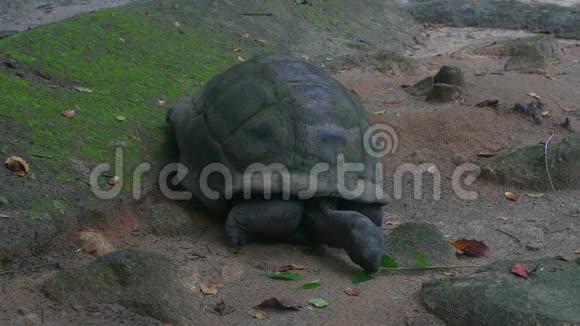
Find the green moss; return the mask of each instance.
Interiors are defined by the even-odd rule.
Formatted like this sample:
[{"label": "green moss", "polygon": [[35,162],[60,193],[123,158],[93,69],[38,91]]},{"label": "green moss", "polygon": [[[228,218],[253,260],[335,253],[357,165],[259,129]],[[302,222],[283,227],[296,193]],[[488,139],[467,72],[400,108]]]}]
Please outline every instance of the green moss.
[{"label": "green moss", "polygon": [[[199,29],[182,33],[169,21],[164,21],[160,16],[135,13],[122,8],[91,13],[0,40],[0,54],[10,54],[20,65],[25,77],[16,77],[14,68],[0,67],[0,116],[10,117],[21,128],[27,130],[26,145],[14,144],[9,150],[24,157],[33,153],[51,155],[44,170],[35,173],[48,175],[52,183],[75,180],[76,174],[71,158],[85,162],[89,166],[114,162],[114,143],[124,143],[126,185],[131,185],[132,169],[142,162],[158,162],[165,151],[155,148],[162,146],[165,140],[165,107],[159,108],[158,99],[165,99],[168,107],[178,98],[195,91],[197,85],[224,70],[234,62],[225,47],[217,41],[206,38],[211,33]],[[60,115],[62,110],[75,110],[77,114],[71,119]],[[92,93],[75,91],[75,85],[93,89]],[[33,209],[40,210],[47,208],[46,203],[32,203]],[[126,116],[126,121],[116,121],[115,116]],[[50,80],[43,79],[37,75],[49,76]],[[51,84],[59,85],[57,89],[49,88]],[[140,136],[141,142],[131,137]]]}]

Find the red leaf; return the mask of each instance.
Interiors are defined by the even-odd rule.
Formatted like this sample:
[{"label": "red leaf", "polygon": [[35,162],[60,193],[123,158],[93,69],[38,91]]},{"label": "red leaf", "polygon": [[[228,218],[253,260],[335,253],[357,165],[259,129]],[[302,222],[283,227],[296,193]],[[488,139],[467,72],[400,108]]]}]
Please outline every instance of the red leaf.
[{"label": "red leaf", "polygon": [[527,279],[528,277],[528,272],[530,271],[529,267],[525,264],[521,263],[517,263],[512,266],[510,271],[514,274],[523,278]]},{"label": "red leaf", "polygon": [[457,240],[451,243],[455,248],[461,251],[465,255],[474,257],[489,256],[490,250],[488,246],[484,242],[476,240],[472,240],[460,239],[462,240]]}]

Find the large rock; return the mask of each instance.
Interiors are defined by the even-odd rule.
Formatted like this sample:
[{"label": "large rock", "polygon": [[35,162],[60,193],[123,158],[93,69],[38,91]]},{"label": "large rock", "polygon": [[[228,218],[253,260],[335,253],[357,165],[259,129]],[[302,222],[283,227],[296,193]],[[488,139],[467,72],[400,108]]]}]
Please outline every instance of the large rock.
[{"label": "large rock", "polygon": [[[501,184],[516,186],[529,189],[536,189],[541,190],[550,188],[550,184],[545,163],[545,145],[532,145],[506,151],[484,161],[480,165],[482,172],[481,177]],[[548,164],[552,181],[556,187],[563,188],[577,188],[580,184],[580,138],[578,134],[564,139],[558,143],[553,143],[548,146]]]},{"label": "large rock", "polygon": [[43,292],[52,299],[61,303],[74,304],[82,303],[89,304],[119,304],[137,313],[149,316],[164,322],[170,322],[176,325],[193,325],[199,310],[198,299],[199,294],[195,291],[191,280],[183,273],[166,257],[158,254],[133,250],[120,250],[99,257],[89,265],[72,270],[61,272],[43,284]]},{"label": "large rock", "polygon": [[[421,294],[424,306],[449,325],[580,325],[580,266],[573,262],[562,261],[550,258],[522,261],[502,261],[491,264],[471,275],[436,280],[424,284]],[[511,274],[510,269],[514,263],[525,263],[531,268],[537,268],[527,279]]]},{"label": "large rock", "polygon": [[463,72],[459,67],[452,65],[445,65],[440,68],[438,73],[434,77],[434,84],[445,84],[454,85],[458,86],[462,88],[465,86],[465,80]]},{"label": "large rock", "polygon": [[3,214],[9,217],[0,217],[0,261],[18,256],[25,251],[38,249],[44,247],[56,235],[57,231],[53,216],[47,213],[30,213],[8,212]]},{"label": "large rock", "polygon": [[414,96],[427,96],[431,91],[433,87],[434,83],[434,77],[433,79],[432,75],[421,80],[405,90],[410,94]]},{"label": "large rock", "polygon": [[429,265],[455,265],[457,262],[455,251],[437,228],[433,225],[428,223],[408,222],[400,225],[392,231],[389,235],[385,236],[385,245],[387,249],[387,255],[393,258],[402,266],[417,266],[416,254],[421,253],[426,259]]}]

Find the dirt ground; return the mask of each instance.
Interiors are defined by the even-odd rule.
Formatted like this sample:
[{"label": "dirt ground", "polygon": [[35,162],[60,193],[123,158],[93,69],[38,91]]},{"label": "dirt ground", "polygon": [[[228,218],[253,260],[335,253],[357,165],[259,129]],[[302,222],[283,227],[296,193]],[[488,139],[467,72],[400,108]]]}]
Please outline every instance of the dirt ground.
[{"label": "dirt ground", "polygon": [[[410,221],[423,221],[435,224],[449,240],[464,238],[482,240],[491,247],[492,256],[484,258],[458,258],[461,265],[484,264],[497,260],[530,258],[559,255],[572,256],[580,246],[580,217],[576,210],[580,191],[559,189],[560,200],[552,191],[545,191],[541,199],[526,195],[529,191],[487,184],[479,180],[468,189],[478,192],[478,199],[470,201],[461,200],[453,193],[450,178],[455,167],[450,157],[455,153],[463,154],[468,161],[478,161],[478,154],[526,144],[536,144],[546,139],[552,130],[559,139],[570,133],[557,126],[568,116],[576,129],[580,128],[580,42],[561,41],[563,60],[547,69],[552,79],[542,75],[502,71],[506,58],[478,57],[454,58],[450,55],[457,47],[450,42],[482,31],[471,29],[449,29],[431,30],[431,40],[423,47],[409,50],[408,55],[421,59],[421,68],[415,74],[384,74],[346,66],[334,76],[360,95],[374,122],[387,124],[394,128],[399,138],[397,151],[384,159],[388,192],[393,193],[393,172],[401,163],[433,162],[441,171],[443,182],[441,200],[434,200],[428,183],[424,186],[423,199],[413,199],[412,185],[405,183],[403,198],[394,200],[387,210],[385,220],[393,224]],[[194,237],[164,238],[148,234],[138,222],[139,207],[128,204],[120,208],[115,224],[93,225],[93,229],[101,233],[117,248],[133,248],[166,254],[198,281],[210,280],[220,284],[218,295],[204,297],[202,303],[207,309],[199,318],[200,325],[391,325],[442,325],[419,305],[416,293],[424,281],[444,276],[441,271],[417,272],[383,272],[375,280],[359,284],[360,297],[344,295],[343,288],[352,287],[351,276],[358,271],[345,254],[328,248],[323,256],[306,254],[303,247],[274,243],[249,244],[242,252],[233,252],[227,243],[222,224],[200,214],[195,217],[200,233]],[[16,260],[10,269],[0,273],[0,325],[159,325],[158,321],[138,316],[119,306],[111,305],[85,306],[60,306],[44,297],[39,289],[43,281],[60,270],[88,263],[94,258],[79,249],[72,234],[56,238],[48,249]],[[433,105],[407,94],[402,88],[434,73],[442,64],[456,64],[464,70],[467,83],[463,103]],[[248,309],[269,297],[286,297],[302,302],[315,298],[325,298],[330,304],[326,309],[304,308],[301,312],[273,313],[268,321],[257,321],[247,314]],[[278,265],[302,264],[321,271],[318,276],[304,271],[307,280],[320,279],[322,286],[311,290],[300,289],[298,283],[271,280],[259,275]],[[530,100],[530,91],[540,95],[551,113],[540,127],[530,119],[514,114],[511,109],[515,102]],[[227,316],[216,316],[208,311],[221,300],[236,309]],[[499,110],[473,106],[484,99],[499,99]],[[516,202],[507,201],[502,194],[507,191],[517,192],[521,199]],[[469,273],[471,269],[457,269],[458,274]],[[565,112],[562,108],[577,108],[576,112]],[[388,234],[394,225],[384,225]],[[129,1],[102,1],[108,3]]]}]

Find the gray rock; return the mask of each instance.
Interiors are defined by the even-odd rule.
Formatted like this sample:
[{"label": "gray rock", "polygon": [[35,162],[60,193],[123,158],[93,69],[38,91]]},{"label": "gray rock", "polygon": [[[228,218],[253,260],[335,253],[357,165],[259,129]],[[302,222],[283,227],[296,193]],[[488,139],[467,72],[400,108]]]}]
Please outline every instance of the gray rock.
[{"label": "gray rock", "polygon": [[455,85],[445,84],[434,84],[432,90],[428,95],[426,99],[429,102],[451,102],[455,101],[459,99],[461,95],[461,88]]},{"label": "gray rock", "polygon": [[427,96],[431,91],[433,87],[434,81],[434,77],[433,79],[432,75],[421,80],[405,90],[411,95],[416,96]]},{"label": "gray rock", "polygon": [[146,213],[147,222],[153,233],[162,236],[168,236],[191,235],[195,230],[193,221],[188,211],[178,205],[170,203],[163,203],[152,206],[148,209]]},{"label": "gray rock", "polygon": [[88,265],[75,269],[61,272],[44,284],[42,290],[50,298],[62,304],[119,304],[136,313],[152,317],[164,322],[170,322],[176,325],[193,325],[199,313],[199,294],[195,291],[191,280],[183,273],[166,257],[158,254],[134,250],[120,250],[101,256]]},{"label": "gray rock", "polygon": [[466,159],[464,155],[460,153],[454,153],[451,158],[452,162],[456,165],[458,166],[461,165],[466,162]]},{"label": "gray rock", "polygon": [[460,68],[456,66],[450,65],[446,65],[441,67],[441,68],[434,78],[434,84],[442,84],[455,85],[461,87],[459,88],[464,88],[465,84],[465,79],[464,74]]},{"label": "gray rock", "polygon": [[[495,156],[484,161],[479,164],[482,171],[481,177],[496,183],[530,189],[542,190],[550,189],[550,181],[547,175],[545,160],[545,145],[531,145],[502,152]],[[552,181],[557,188],[576,188],[580,186],[580,136],[576,134],[562,140],[558,143],[552,143],[548,148],[548,164]]]},{"label": "gray rock", "polygon": [[29,250],[34,250],[45,246],[57,233],[57,229],[52,216],[47,213],[27,213],[7,212],[8,218],[0,218],[0,260],[6,259],[10,259],[21,254]]},{"label": "gray rock", "polygon": [[[500,261],[489,265],[471,275],[436,280],[424,284],[421,294],[423,304],[448,325],[564,325],[580,324],[580,277],[580,266],[571,262],[561,261],[551,258],[522,261]],[[525,263],[531,268],[538,267],[527,279],[511,274],[510,267],[516,263]]]},{"label": "gray rock", "polygon": [[421,253],[426,259],[429,265],[455,265],[457,262],[455,251],[441,233],[434,225],[427,223],[410,222],[401,224],[385,237],[385,242],[387,250],[387,255],[393,258],[402,266],[417,266],[416,253]]}]

